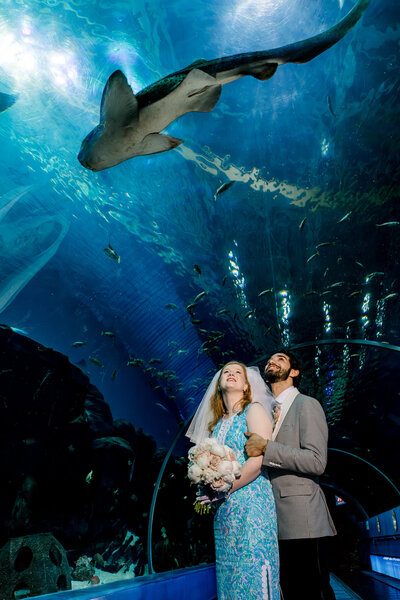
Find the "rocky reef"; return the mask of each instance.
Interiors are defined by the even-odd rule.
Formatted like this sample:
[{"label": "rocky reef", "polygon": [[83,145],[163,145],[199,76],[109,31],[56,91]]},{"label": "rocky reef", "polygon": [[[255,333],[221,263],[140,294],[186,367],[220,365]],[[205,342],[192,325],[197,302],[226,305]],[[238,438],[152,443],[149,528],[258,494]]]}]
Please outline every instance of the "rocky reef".
[{"label": "rocky reef", "polygon": [[[70,363],[67,357],[34,341],[4,325],[0,325],[0,476],[3,483],[0,499],[0,547],[12,538],[50,531],[66,550],[70,566],[75,569],[77,579],[82,576],[80,557],[89,555],[91,565],[109,572],[129,572],[134,576],[144,574],[146,561],[145,546],[149,508],[156,480],[165,452],[157,450],[155,439],[125,420],[114,420],[109,405],[81,370]],[[211,528],[211,522],[197,522],[192,506],[194,493],[185,477],[186,460],[172,456],[160,490],[154,525],[154,557],[156,570],[165,570],[211,560],[212,556],[204,531]]]}]

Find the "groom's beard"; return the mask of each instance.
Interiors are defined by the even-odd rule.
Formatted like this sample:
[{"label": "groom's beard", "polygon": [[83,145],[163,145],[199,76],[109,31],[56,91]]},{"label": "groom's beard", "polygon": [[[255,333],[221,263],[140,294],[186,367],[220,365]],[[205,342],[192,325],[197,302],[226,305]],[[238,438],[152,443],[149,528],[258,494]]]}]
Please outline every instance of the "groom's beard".
[{"label": "groom's beard", "polygon": [[286,381],[288,379],[291,368],[289,368],[286,370],[279,369],[271,371],[266,370],[265,373],[265,380],[269,383],[274,383],[282,381]]}]

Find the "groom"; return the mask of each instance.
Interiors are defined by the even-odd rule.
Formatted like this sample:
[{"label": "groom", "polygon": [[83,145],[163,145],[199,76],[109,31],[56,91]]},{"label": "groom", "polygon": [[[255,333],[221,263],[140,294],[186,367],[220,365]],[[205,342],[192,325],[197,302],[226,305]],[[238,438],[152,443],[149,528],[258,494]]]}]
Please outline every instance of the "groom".
[{"label": "groom", "polygon": [[327,461],[328,428],[322,407],[316,399],[301,394],[297,388],[301,378],[301,368],[295,356],[283,349],[271,356],[265,368],[265,378],[270,383],[275,399],[274,421],[275,425],[271,440],[267,440],[256,434],[247,433],[246,451],[249,457],[264,454],[263,463],[268,469],[275,498],[278,520],[281,584],[284,600],[303,598],[310,600],[334,600],[335,596],[329,582],[329,576],[327,544],[329,537],[337,534],[327,507],[325,497],[319,485],[318,477],[323,474]]}]

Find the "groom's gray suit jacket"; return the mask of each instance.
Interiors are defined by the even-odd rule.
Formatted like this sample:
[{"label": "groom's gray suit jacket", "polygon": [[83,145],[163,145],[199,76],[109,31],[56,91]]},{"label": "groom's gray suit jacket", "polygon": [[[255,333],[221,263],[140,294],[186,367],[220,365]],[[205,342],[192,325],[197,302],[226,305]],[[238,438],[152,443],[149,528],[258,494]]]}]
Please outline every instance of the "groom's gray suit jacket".
[{"label": "groom's gray suit jacket", "polygon": [[274,494],[277,510],[279,539],[315,538],[335,535],[336,531],[326,503],[325,496],[319,485],[319,477],[325,470],[327,459],[328,430],[325,415],[319,402],[315,399],[299,393],[295,398],[281,425],[275,441],[268,441],[263,463],[268,469]]}]

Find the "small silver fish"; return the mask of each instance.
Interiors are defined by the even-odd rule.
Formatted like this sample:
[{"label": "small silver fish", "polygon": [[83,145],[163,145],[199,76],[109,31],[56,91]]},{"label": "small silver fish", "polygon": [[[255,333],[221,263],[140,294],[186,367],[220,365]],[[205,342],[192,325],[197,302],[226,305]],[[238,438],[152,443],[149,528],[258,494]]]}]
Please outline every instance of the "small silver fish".
[{"label": "small silver fish", "polygon": [[229,189],[229,188],[236,182],[231,180],[222,184],[217,190],[214,195],[214,201],[216,201],[218,195],[222,194],[223,193]]},{"label": "small silver fish", "polygon": [[349,218],[352,213],[352,211],[349,211],[347,214],[338,221],[337,220],[337,224],[339,224],[345,221]]},{"label": "small silver fish", "polygon": [[128,367],[129,366],[135,366],[133,367],[139,366],[144,364],[144,360],[139,358],[133,358],[135,359],[131,359],[126,363]]},{"label": "small silver fish", "polygon": [[378,224],[375,225],[378,227],[391,226],[395,226],[400,225],[400,222],[398,221],[389,221],[391,222],[386,222]]},{"label": "small silver fish", "polygon": [[198,301],[206,295],[207,295],[208,292],[204,291],[202,292],[201,292],[197,295],[193,301],[193,304],[197,303]]},{"label": "small silver fish", "polygon": [[273,292],[273,288],[269,288],[264,290],[258,294],[258,297],[261,297]]},{"label": "small silver fish", "polygon": [[120,263],[120,257],[117,253],[112,247],[110,243],[107,248],[104,248],[104,251],[106,255],[112,259],[118,261],[116,262]]},{"label": "small silver fish", "polygon": [[336,282],[327,286],[329,288],[333,288],[342,286],[345,283],[342,281],[340,282]]},{"label": "small silver fish", "polygon": [[317,249],[324,247],[333,246],[335,245],[335,242],[324,242],[319,244],[316,246],[316,250]]},{"label": "small silver fish", "polygon": [[304,228],[305,224],[307,220],[307,217],[304,217],[300,223],[299,226],[299,231],[301,232]]},{"label": "small silver fish", "polygon": [[385,301],[389,299],[394,298],[398,296],[398,293],[391,293],[389,294],[382,299],[382,301]]},{"label": "small silver fish", "polygon": [[104,366],[102,362],[96,358],[94,357],[89,357],[89,359],[92,363],[100,368],[104,368]]},{"label": "small silver fish", "polygon": [[319,256],[319,252],[317,250],[317,252],[311,255],[306,261],[306,263],[308,263],[314,259]]},{"label": "small silver fish", "polygon": [[362,291],[360,290],[352,292],[347,296],[350,298],[358,295],[362,293]]}]

